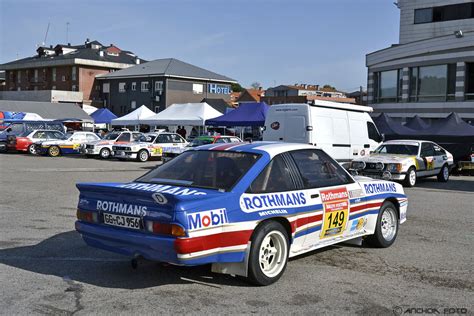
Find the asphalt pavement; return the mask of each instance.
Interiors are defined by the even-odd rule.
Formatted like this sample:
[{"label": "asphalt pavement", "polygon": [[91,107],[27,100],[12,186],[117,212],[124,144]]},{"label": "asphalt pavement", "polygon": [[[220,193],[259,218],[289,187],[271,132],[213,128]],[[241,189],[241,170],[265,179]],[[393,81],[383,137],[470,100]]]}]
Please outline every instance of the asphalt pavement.
[{"label": "asphalt pavement", "polygon": [[286,272],[277,283],[267,287],[255,287],[231,276],[210,273],[210,266],[192,267],[178,267],[152,262],[140,262],[137,270],[132,269],[128,258],[88,247],[74,230],[78,192],[74,185],[78,182],[119,182],[133,180],[157,165],[157,161],[144,163],[62,157],[56,158],[31,156],[22,154],[2,154],[0,160],[0,314],[11,315],[42,314],[68,315],[77,314],[185,314],[333,314],[389,315],[456,312],[473,315],[474,279],[473,273],[474,251],[474,177],[452,177],[448,183],[438,183],[435,178],[422,180],[413,189],[406,189],[409,199],[408,220],[401,226],[396,243],[387,249],[376,249],[365,246],[339,245],[322,249],[290,260]]}]

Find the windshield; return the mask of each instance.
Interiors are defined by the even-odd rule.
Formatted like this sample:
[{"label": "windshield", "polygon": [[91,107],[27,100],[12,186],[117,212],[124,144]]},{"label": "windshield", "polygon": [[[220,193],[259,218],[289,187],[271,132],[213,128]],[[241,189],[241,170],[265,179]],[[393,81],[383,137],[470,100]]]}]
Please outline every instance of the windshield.
[{"label": "windshield", "polygon": [[201,137],[199,138],[195,138],[189,145],[189,147],[196,147],[204,145],[213,144],[214,142],[214,138],[210,137]]},{"label": "windshield", "polygon": [[418,146],[416,145],[394,144],[385,144],[378,147],[375,151],[375,153],[386,154],[390,154],[409,155],[415,155],[415,157],[418,153]]},{"label": "windshield", "polygon": [[110,133],[106,135],[105,136],[103,139],[108,140],[113,140],[117,139],[120,135],[120,133],[115,132],[111,132],[113,133]]},{"label": "windshield", "polygon": [[239,180],[254,164],[258,159],[260,155],[245,153],[226,152],[214,151],[188,151],[180,155],[169,162],[156,168],[137,180],[140,182],[168,184],[197,187],[229,191]]}]

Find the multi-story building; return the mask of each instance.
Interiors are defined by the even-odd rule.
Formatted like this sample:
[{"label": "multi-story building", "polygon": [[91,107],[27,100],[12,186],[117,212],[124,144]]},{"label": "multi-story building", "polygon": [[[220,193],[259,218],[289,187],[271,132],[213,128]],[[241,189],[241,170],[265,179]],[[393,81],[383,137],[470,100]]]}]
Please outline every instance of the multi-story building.
[{"label": "multi-story building", "polygon": [[173,58],[166,59],[159,59],[111,73],[97,76],[97,80],[101,83],[101,95],[104,105],[117,115],[123,115],[132,111],[143,104],[157,113],[174,103],[195,103],[200,102],[204,99],[222,99],[229,103],[231,92],[231,84],[237,82],[233,79]]},{"label": "multi-story building", "polygon": [[[95,81],[96,76],[145,62],[131,52],[122,50],[112,44],[107,46],[103,46],[100,42],[87,39],[83,45],[59,44],[54,47],[38,47],[36,56],[20,59],[0,65],[1,69],[5,70],[6,86],[5,90],[10,91],[41,90],[58,90],[82,92],[82,103],[90,104],[99,98],[100,90]],[[13,100],[17,99],[15,93],[8,93],[3,95]],[[19,93],[18,98],[23,99],[26,94]]]},{"label": "multi-story building", "polygon": [[450,112],[457,112],[464,120],[472,120],[474,116],[474,2],[469,0],[398,0],[396,4],[400,11],[400,32],[399,43],[387,48],[366,55],[366,64],[368,68],[368,104],[374,108],[374,116],[382,112],[402,122],[415,115],[433,120],[446,117]]},{"label": "multi-story building", "polygon": [[297,84],[293,85],[280,85],[276,87],[269,88],[265,91],[265,95],[260,98],[260,100],[270,105],[274,104],[291,103],[312,103],[316,100],[321,100],[338,102],[343,103],[355,103],[355,99],[346,97],[344,93],[333,89],[321,88],[317,85],[301,84]]}]

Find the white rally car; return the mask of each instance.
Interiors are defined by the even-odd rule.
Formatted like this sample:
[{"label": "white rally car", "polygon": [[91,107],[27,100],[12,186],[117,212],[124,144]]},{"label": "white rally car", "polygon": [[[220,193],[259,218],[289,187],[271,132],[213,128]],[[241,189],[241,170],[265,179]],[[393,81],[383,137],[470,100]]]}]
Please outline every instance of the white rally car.
[{"label": "white rally car", "polygon": [[107,134],[103,139],[91,142],[86,143],[82,148],[82,153],[89,157],[99,156],[100,158],[105,159],[110,158],[112,151],[112,146],[116,144],[124,144],[139,140],[137,139],[144,134],[139,132],[121,131],[114,131]]},{"label": "white rally car", "polygon": [[413,187],[416,184],[417,178],[435,176],[442,182],[447,182],[449,178],[449,173],[454,164],[453,157],[450,153],[440,146],[435,143],[429,141],[407,140],[394,140],[385,142],[372,153],[368,156],[354,159],[351,164],[352,171],[362,175],[374,178],[402,181],[405,186]]},{"label": "white rally car", "polygon": [[[256,142],[214,144],[196,147],[188,150],[166,164],[158,166],[133,182],[123,183],[81,183],[77,185],[80,192],[77,213],[76,229],[88,245],[127,256],[132,259],[132,266],[136,265],[136,258],[189,266],[212,264],[212,271],[246,277],[254,284],[267,285],[277,281],[284,272],[289,258],[304,254],[313,250],[349,240],[360,245],[363,240],[377,247],[388,247],[395,242],[400,224],[406,221],[408,201],[401,184],[392,182],[352,176],[323,151],[311,145],[284,143]],[[313,267],[311,273],[318,273],[318,267]]]},{"label": "white rally car", "polygon": [[127,144],[115,145],[113,147],[113,157],[120,159],[135,159],[141,162],[145,162],[151,157],[157,157],[161,158],[165,155],[171,155],[173,156],[178,155],[184,151],[188,143],[185,139],[178,134],[167,132],[162,132],[158,133],[147,133],[136,142],[132,142]]}]

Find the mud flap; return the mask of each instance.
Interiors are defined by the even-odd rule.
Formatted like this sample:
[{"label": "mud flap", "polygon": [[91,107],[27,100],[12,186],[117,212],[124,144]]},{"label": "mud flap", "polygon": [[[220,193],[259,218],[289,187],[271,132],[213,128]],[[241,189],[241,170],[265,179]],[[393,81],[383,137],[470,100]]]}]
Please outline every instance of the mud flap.
[{"label": "mud flap", "polygon": [[245,258],[243,262],[218,263],[213,263],[211,269],[212,272],[215,273],[235,275],[246,277],[248,276],[248,266],[249,254],[251,246],[251,242],[249,241],[247,245],[246,251],[245,254]]}]

